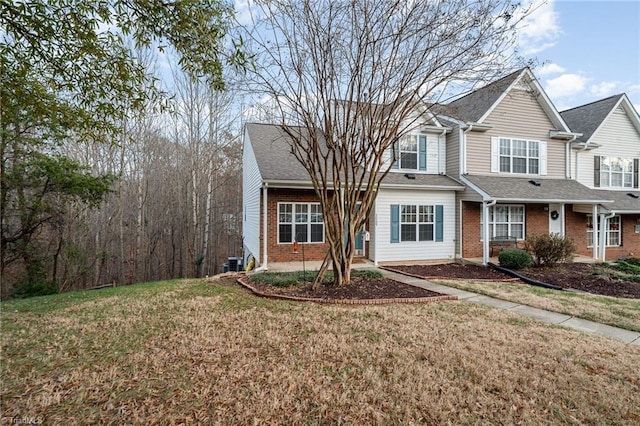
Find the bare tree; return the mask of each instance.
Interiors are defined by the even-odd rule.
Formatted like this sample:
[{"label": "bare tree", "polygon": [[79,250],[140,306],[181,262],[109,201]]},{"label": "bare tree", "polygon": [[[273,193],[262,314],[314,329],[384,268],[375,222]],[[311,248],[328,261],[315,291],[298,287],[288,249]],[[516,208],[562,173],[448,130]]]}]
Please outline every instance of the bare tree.
[{"label": "bare tree", "polygon": [[451,85],[482,81],[493,78],[514,60],[515,26],[526,14],[509,0],[451,0],[415,1],[397,0],[301,1],[276,0],[260,3],[260,16],[249,38],[255,51],[256,71],[253,75],[254,90],[275,102],[278,123],[290,137],[292,153],[307,170],[323,210],[329,249],[322,271],[332,262],[336,284],[349,284],[351,264],[355,253],[355,237],[368,218],[381,182],[389,171],[395,157],[389,153],[396,142],[428,115],[433,104],[446,98]]}]

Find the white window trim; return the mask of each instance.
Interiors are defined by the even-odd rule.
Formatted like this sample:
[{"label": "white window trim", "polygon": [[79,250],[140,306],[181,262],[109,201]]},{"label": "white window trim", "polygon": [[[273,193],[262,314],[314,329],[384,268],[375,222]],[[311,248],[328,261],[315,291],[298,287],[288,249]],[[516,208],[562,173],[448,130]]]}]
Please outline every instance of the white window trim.
[{"label": "white window trim", "polygon": [[[436,242],[436,208],[435,204],[399,204],[399,220],[398,224],[399,230],[399,243],[421,243]],[[416,207],[416,222],[402,222],[402,211],[403,207]],[[416,240],[402,240],[402,225],[414,225],[416,232]],[[419,240],[420,225],[433,225],[432,240]],[[432,222],[420,222],[420,207],[431,207]]]},{"label": "white window trim", "polygon": [[[508,222],[510,228],[512,223],[519,224],[521,223],[523,228],[522,234],[522,238],[516,239],[519,241],[524,241],[526,238],[526,204],[497,204],[490,207],[489,206],[489,210],[493,209],[498,206],[503,207],[522,207],[523,212],[522,216],[524,221],[520,222]],[[480,241],[483,241],[483,233],[482,231],[484,223],[483,213],[483,209],[481,207],[480,212]],[[489,222],[490,229],[489,230],[489,234],[490,238],[496,237],[495,230],[495,224],[496,226],[495,219],[493,222]],[[495,212],[494,214],[494,220],[495,218]],[[491,215],[491,212],[488,213]]]},{"label": "white window trim", "polygon": [[[609,188],[624,189],[633,190],[634,179],[635,173],[634,166],[634,162],[633,158],[618,157],[608,156],[600,156],[600,187],[605,188]],[[631,167],[631,172],[625,172],[623,166],[623,171],[619,172],[612,171],[610,165],[608,171],[603,171],[603,163],[607,160],[609,160],[609,164],[613,160],[619,160],[624,163],[626,161],[630,163]],[[622,175],[622,185],[611,185],[612,175],[618,173]],[[605,185],[602,178],[603,173],[608,174],[607,184]],[[628,178],[629,186],[625,186],[625,177]]]},{"label": "white window trim", "polygon": [[[418,172],[420,164],[420,143],[419,134],[411,133],[404,136],[399,140],[398,153],[398,169],[404,171],[411,171]],[[407,168],[402,166],[402,159],[403,153],[415,154],[416,164],[416,168]],[[409,138],[415,138],[416,150],[414,151],[402,150],[402,142]]]},{"label": "white window trim", "polygon": [[[321,244],[325,243],[326,237],[326,229],[323,216],[323,222],[311,222],[311,205],[315,205],[320,206],[320,203],[312,202],[278,202],[276,215],[277,241],[277,245],[291,245],[295,239],[295,225],[296,227],[295,217],[296,205],[307,205],[308,217],[308,221],[306,222],[308,239],[310,239],[311,235],[311,224],[322,224],[322,241],[316,241],[298,242],[305,244]],[[286,224],[280,222],[280,205],[292,205],[292,222],[285,223],[292,225],[292,242],[281,242],[280,237],[280,224]]]},{"label": "white window trim", "polygon": [[[617,240],[617,244],[609,244],[610,239],[611,229],[607,229],[604,236],[605,240],[605,247],[621,247],[622,229],[622,218],[619,214],[610,218],[607,222],[610,228],[611,224],[611,219],[617,218],[618,222],[618,229],[612,231],[618,234]],[[592,227],[587,229],[587,248],[593,248],[593,237],[594,227],[592,219],[591,222]],[[589,214],[587,216],[588,220],[593,216]],[[597,229],[599,226],[600,220],[598,220],[598,224]],[[591,238],[589,238],[589,234],[591,234]],[[591,243],[588,242],[591,241]]]},{"label": "white window trim", "polygon": [[[500,136],[498,137],[491,137],[491,172],[507,175],[519,175],[538,176],[547,175],[547,142],[545,141],[530,139],[515,137]],[[513,172],[513,140],[526,141],[526,157],[517,157],[520,158],[525,158],[527,171],[525,173]],[[510,171],[500,171],[500,140],[510,140],[510,152],[509,156],[510,160]],[[538,173],[529,173],[529,159],[538,159]],[[534,142],[538,144],[538,157],[533,157],[529,156],[530,148],[530,143]]]}]

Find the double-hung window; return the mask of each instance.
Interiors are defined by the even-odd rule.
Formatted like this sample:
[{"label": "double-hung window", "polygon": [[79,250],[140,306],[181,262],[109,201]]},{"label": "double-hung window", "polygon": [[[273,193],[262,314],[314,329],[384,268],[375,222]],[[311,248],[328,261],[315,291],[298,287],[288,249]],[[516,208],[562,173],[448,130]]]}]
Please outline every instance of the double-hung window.
[{"label": "double-hung window", "polygon": [[394,147],[394,161],[393,168],[397,169],[421,171],[427,171],[427,136],[423,134],[408,134],[399,139],[399,140]]},{"label": "double-hung window", "polygon": [[503,138],[499,138],[499,172],[504,173],[535,174],[540,174],[540,142],[531,140]]},{"label": "double-hung window", "polygon": [[[496,205],[489,208],[489,237],[504,236],[510,236],[519,239],[524,239],[525,225],[525,218],[524,205]],[[481,209],[481,239],[482,237],[482,229],[484,222],[483,209]]]},{"label": "double-hung window", "polygon": [[278,243],[291,243],[295,241],[303,243],[310,242],[324,242],[324,225],[321,207],[319,203],[278,203]]},{"label": "double-hung window", "polygon": [[600,187],[606,187],[633,188],[634,164],[633,160],[616,157],[604,157],[603,155],[600,159]]},{"label": "double-hung window", "polygon": [[[621,223],[620,216],[614,216],[608,219],[608,225],[604,237],[606,246],[621,246]],[[587,241],[589,247],[593,247],[594,233],[594,229],[600,230],[600,220],[597,220],[597,226],[594,225],[593,216],[588,214],[587,219]]]},{"label": "double-hung window", "polygon": [[399,153],[400,165],[400,169],[405,169],[418,170],[418,135],[408,135],[400,139]]},{"label": "double-hung window", "polygon": [[401,212],[400,217],[400,241],[434,241],[434,234],[435,218],[433,205],[400,205]]}]

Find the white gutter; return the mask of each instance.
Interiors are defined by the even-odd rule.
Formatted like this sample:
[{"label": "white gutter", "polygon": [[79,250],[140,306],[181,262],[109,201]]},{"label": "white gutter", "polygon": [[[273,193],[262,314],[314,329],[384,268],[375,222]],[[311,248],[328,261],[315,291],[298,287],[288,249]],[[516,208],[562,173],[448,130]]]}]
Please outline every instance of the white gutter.
[{"label": "white gutter", "polygon": [[565,176],[567,179],[571,179],[571,168],[570,163],[571,149],[571,145],[575,140],[577,137],[577,135],[574,135],[571,139],[566,142],[565,149]]},{"label": "white gutter", "polygon": [[[439,136],[438,134],[438,145],[437,143],[438,151],[438,172],[439,174],[446,172],[446,154],[443,156],[441,154],[441,138],[446,135],[447,129],[446,127]],[[443,157],[445,158],[445,171],[443,172],[441,169],[441,162]]]}]

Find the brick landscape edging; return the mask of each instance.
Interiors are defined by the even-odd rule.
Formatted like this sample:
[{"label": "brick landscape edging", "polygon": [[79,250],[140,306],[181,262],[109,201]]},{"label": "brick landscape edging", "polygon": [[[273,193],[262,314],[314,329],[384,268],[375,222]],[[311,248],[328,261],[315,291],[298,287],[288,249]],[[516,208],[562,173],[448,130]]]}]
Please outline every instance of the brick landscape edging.
[{"label": "brick landscape edging", "polygon": [[444,295],[427,297],[409,298],[395,298],[373,299],[326,299],[270,294],[259,291],[241,278],[236,279],[238,283],[255,294],[262,297],[275,299],[330,304],[355,305],[374,305],[398,303],[423,303],[448,300],[458,300],[458,296]]},{"label": "brick landscape edging", "polygon": [[519,278],[490,279],[481,278],[458,278],[435,276],[423,276],[399,270],[394,269],[391,267],[381,267],[381,269],[407,276],[427,280],[466,280],[470,281],[491,282],[511,282],[520,281]]}]

